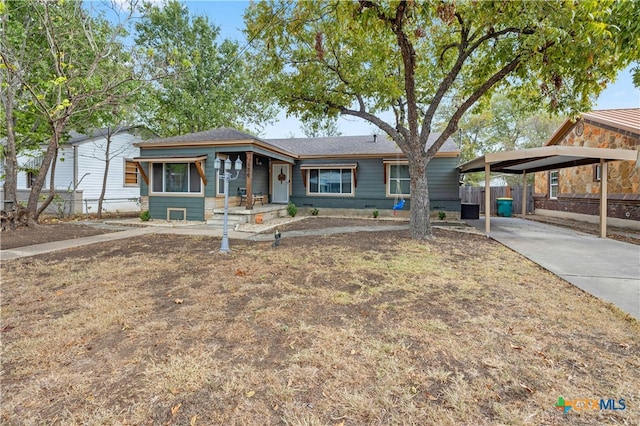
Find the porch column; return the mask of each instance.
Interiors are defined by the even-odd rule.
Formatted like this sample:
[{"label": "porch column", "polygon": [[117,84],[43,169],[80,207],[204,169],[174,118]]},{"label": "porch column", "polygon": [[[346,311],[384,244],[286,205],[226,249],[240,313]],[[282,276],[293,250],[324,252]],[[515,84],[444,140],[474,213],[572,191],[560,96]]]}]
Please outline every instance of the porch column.
[{"label": "porch column", "polygon": [[521,212],[524,219],[526,217],[527,207],[527,177],[526,170],[523,170],[522,191],[522,205]]},{"label": "porch column", "polygon": [[607,234],[607,211],[608,185],[607,181],[608,167],[608,163],[601,159],[600,162],[601,177],[600,182],[600,235],[601,238],[606,238]]},{"label": "porch column", "polygon": [[253,210],[253,199],[252,182],[253,160],[253,152],[247,150],[246,155],[246,165],[247,163],[246,172],[246,210]]},{"label": "porch column", "polygon": [[491,192],[490,181],[490,164],[485,162],[485,233],[488,238],[490,233],[491,197],[490,190]]}]

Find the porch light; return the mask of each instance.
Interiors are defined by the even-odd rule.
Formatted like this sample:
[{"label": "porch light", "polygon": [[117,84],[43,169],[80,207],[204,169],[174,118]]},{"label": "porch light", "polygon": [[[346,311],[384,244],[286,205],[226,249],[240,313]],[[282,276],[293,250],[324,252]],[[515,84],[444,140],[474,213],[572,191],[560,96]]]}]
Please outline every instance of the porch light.
[{"label": "porch light", "polygon": [[235,170],[241,170],[243,164],[239,156],[238,156],[235,162]]},{"label": "porch light", "polygon": [[224,162],[224,167],[225,171],[231,170],[231,159],[230,161],[228,157]]},{"label": "porch light", "polygon": [[216,157],[214,161],[214,167],[216,171],[219,171],[221,166],[221,161],[219,157]]}]

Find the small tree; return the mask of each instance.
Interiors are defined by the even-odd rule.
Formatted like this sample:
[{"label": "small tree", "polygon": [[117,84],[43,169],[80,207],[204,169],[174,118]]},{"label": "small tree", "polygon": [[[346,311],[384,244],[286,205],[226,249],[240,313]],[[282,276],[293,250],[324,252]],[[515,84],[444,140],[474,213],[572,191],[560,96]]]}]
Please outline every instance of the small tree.
[{"label": "small tree", "polygon": [[[106,19],[88,15],[80,1],[48,2],[31,0],[19,2],[7,2],[0,10],[4,25],[10,29],[1,36],[0,58],[6,80],[13,82],[3,97],[12,98],[13,108],[5,108],[5,117],[7,128],[13,135],[7,138],[6,152],[14,158],[17,154],[17,130],[32,129],[22,134],[32,144],[38,144],[44,140],[34,136],[33,128],[41,130],[37,136],[48,133],[49,139],[38,174],[32,185],[26,209],[29,223],[35,223],[39,215],[55,197],[55,161],[60,143],[64,141],[68,124],[80,129],[97,123],[100,113],[117,105],[137,91],[145,78],[158,75],[158,71],[146,72],[146,61],[137,60],[136,52],[125,48],[121,39],[126,35],[125,24],[112,25]],[[50,192],[43,204],[37,207],[48,172],[51,172]],[[13,186],[7,191],[15,193],[15,181],[13,176],[5,184]],[[20,103],[20,111],[16,111],[16,102]],[[132,7],[125,21],[132,16]],[[12,164],[11,174],[17,172]],[[24,120],[17,125],[17,119]]]}]

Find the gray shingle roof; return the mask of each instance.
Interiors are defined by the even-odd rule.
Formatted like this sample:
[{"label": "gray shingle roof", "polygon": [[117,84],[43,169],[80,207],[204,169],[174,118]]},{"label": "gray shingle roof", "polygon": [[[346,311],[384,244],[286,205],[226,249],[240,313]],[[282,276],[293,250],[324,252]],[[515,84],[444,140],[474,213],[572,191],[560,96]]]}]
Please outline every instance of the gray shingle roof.
[{"label": "gray shingle roof", "polygon": [[[270,144],[301,156],[364,155],[373,155],[377,154],[386,155],[394,155],[401,154],[401,151],[394,141],[386,135],[377,135],[374,142],[374,135],[367,135],[365,136],[348,136],[305,138],[271,139],[264,140]],[[452,140],[448,139],[439,151],[442,152],[456,152],[458,149]],[[440,135],[440,133],[432,133],[429,138],[427,143],[427,147],[431,146]]]},{"label": "gray shingle roof", "polygon": [[[401,151],[393,140],[385,135],[377,135],[374,142],[374,135],[356,136],[348,136],[304,138],[262,139],[247,133],[230,128],[225,127],[211,130],[166,138],[147,140],[137,144],[141,146],[148,144],[165,144],[169,146],[179,145],[180,143],[246,140],[255,140],[292,154],[304,157],[309,156],[382,155],[399,155]],[[452,140],[448,139],[442,147],[439,152],[455,152],[459,150]],[[431,146],[441,133],[431,133],[426,147]]]},{"label": "gray shingle roof", "polygon": [[215,129],[193,133],[186,134],[172,137],[147,140],[141,143],[139,145],[165,143],[169,145],[172,144],[186,142],[206,142],[244,140],[250,140],[265,141],[250,134],[235,129],[224,127]]}]

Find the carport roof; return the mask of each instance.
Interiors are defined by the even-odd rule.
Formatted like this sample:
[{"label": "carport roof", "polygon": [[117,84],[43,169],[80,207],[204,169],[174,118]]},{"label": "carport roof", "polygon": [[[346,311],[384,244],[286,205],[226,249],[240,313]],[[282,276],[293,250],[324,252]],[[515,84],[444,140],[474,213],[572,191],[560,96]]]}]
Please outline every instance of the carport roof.
[{"label": "carport roof", "polygon": [[516,174],[531,173],[541,171],[599,163],[603,161],[637,161],[640,154],[637,150],[580,147],[576,146],[559,146],[555,145],[536,148],[502,152],[489,153],[463,164],[459,168],[461,173],[467,173],[485,171],[485,165],[489,165],[491,172],[498,172]]}]

